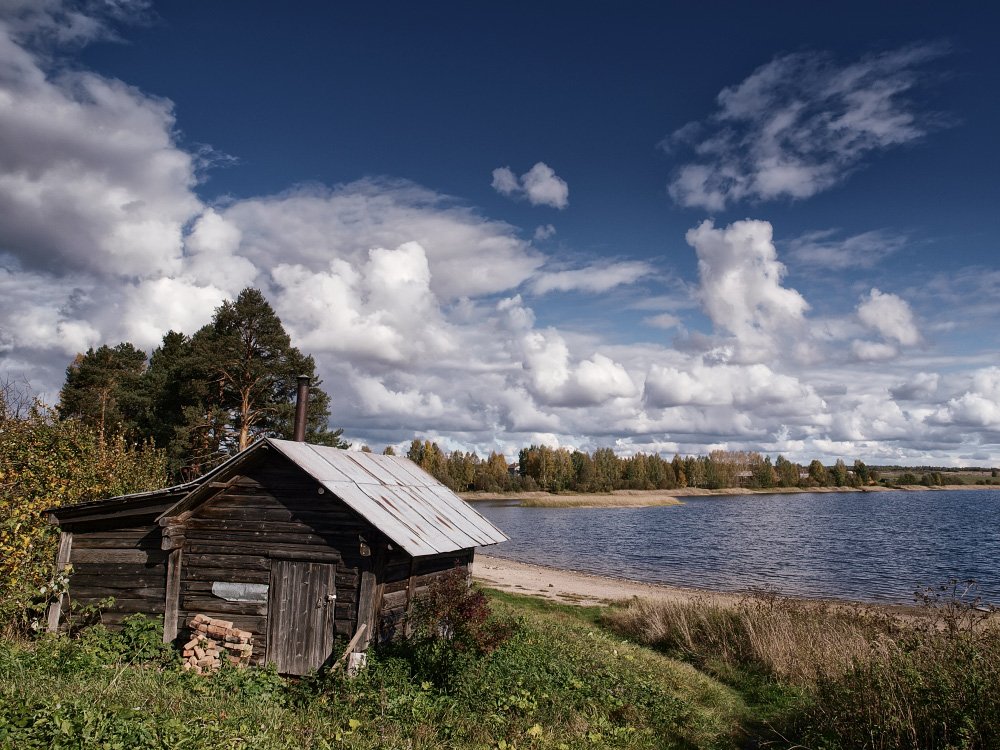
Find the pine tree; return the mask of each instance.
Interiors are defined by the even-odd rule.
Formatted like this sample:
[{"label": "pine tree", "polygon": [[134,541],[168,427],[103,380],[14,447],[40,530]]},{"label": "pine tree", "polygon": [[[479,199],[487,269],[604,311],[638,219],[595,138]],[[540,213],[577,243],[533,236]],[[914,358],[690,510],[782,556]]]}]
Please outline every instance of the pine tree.
[{"label": "pine tree", "polygon": [[131,344],[124,341],[113,348],[106,345],[77,355],[66,371],[66,380],[60,392],[58,412],[61,419],[77,418],[97,430],[102,440],[106,434],[124,434],[131,438],[140,434],[149,407],[148,398],[141,385],[146,366],[146,355]]}]

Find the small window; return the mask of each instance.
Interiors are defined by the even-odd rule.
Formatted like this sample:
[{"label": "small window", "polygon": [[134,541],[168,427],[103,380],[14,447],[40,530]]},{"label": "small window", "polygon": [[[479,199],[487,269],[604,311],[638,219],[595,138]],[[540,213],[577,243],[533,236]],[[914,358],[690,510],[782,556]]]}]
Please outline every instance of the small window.
[{"label": "small window", "polygon": [[212,595],[228,601],[241,602],[266,603],[268,594],[268,584],[262,584],[218,581],[212,583]]}]

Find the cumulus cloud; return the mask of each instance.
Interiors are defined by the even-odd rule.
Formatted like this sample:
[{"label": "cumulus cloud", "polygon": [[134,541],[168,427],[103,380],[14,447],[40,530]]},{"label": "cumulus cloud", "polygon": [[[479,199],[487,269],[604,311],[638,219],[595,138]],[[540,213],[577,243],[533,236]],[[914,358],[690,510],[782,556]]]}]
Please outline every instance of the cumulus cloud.
[{"label": "cumulus cloud", "polygon": [[431,291],[445,300],[502,292],[515,287],[529,278],[543,263],[543,257],[519,236],[516,228],[504,222],[489,219],[449,197],[407,181],[387,179],[365,179],[332,188],[320,186],[299,187],[278,195],[241,200],[218,211],[220,215],[240,236],[240,252],[258,267],[265,267],[276,258],[314,270],[324,269],[333,257],[357,265],[366,262],[371,247],[394,248],[414,240],[424,249],[431,275]]},{"label": "cumulus cloud", "polygon": [[174,117],[171,103],[150,97],[121,82],[84,72],[68,71],[49,77],[30,53],[18,45],[0,28],[0,99],[4,102],[2,120],[4,138],[0,140],[0,233],[4,238],[4,249],[18,256],[26,266],[48,269],[72,269],[103,274],[148,276],[178,271],[181,263],[183,226],[202,208],[192,191],[196,179],[192,157],[174,145]]},{"label": "cumulus cloud", "polygon": [[518,178],[509,167],[500,167],[493,170],[492,187],[502,195],[515,198],[525,198],[533,205],[541,205],[562,209],[568,206],[569,187],[566,181],[556,175],[553,169],[543,162],[538,162],[527,172]]},{"label": "cumulus cloud", "polygon": [[905,382],[891,388],[890,393],[893,399],[900,401],[909,401],[926,400],[932,398],[938,390],[940,377],[938,373],[917,372]]},{"label": "cumulus cloud", "polygon": [[789,375],[778,373],[762,363],[744,366],[722,365],[709,367],[696,365],[682,369],[653,365],[645,379],[644,398],[647,405],[659,408],[682,406],[730,406],[746,410],[789,414],[812,414],[825,408],[825,404],[812,388]]},{"label": "cumulus cloud", "polygon": [[721,230],[708,220],[688,231],[685,239],[697,253],[700,282],[700,299],[704,309],[714,324],[733,335],[741,359],[758,361],[773,354],[782,343],[777,339],[784,333],[800,329],[809,306],[800,293],[781,284],[786,269],[778,259],[772,236],[772,227],[768,222],[751,220],[738,221]]},{"label": "cumulus cloud", "polygon": [[419,243],[409,242],[394,249],[376,248],[370,250],[367,263],[359,267],[340,259],[333,260],[326,271],[315,271],[301,265],[279,264],[272,273],[276,286],[276,309],[299,343],[309,351],[342,353],[358,359],[373,359],[388,363],[416,365],[426,357],[443,355],[453,348],[437,299],[430,288],[431,272],[424,249]]},{"label": "cumulus cloud", "polygon": [[839,184],[872,153],[915,142],[945,121],[940,115],[923,111],[913,100],[913,94],[925,81],[924,66],[947,52],[945,45],[927,43],[870,55],[844,65],[826,53],[804,52],[782,55],[758,68],[740,84],[722,89],[717,98],[718,110],[704,122],[687,124],[666,138],[663,145],[671,154],[687,148],[693,157],[678,168],[668,190],[679,205],[717,211],[742,200],[803,199]]},{"label": "cumulus cloud", "polygon": [[952,426],[974,430],[983,429],[1000,434],[1000,367],[989,367],[975,372],[968,387],[960,394],[950,399],[927,420],[938,425]]},{"label": "cumulus cloud", "polygon": [[789,256],[796,262],[805,266],[835,270],[844,270],[854,268],[868,269],[876,266],[884,259],[900,250],[907,242],[907,237],[880,230],[875,230],[837,239],[837,230],[823,230],[805,234],[789,242]]},{"label": "cumulus cloud", "polygon": [[602,403],[613,398],[633,396],[636,392],[636,386],[623,366],[599,352],[587,359],[574,363],[565,340],[554,328],[542,331],[532,330],[523,338],[524,368],[528,374],[531,390],[544,404],[562,406],[589,406]]},{"label": "cumulus cloud", "polygon": [[913,346],[920,342],[921,337],[916,325],[913,313],[908,303],[897,295],[883,292],[874,287],[867,297],[862,299],[857,308],[858,318],[865,326],[881,334],[885,339],[897,342],[904,346]]}]

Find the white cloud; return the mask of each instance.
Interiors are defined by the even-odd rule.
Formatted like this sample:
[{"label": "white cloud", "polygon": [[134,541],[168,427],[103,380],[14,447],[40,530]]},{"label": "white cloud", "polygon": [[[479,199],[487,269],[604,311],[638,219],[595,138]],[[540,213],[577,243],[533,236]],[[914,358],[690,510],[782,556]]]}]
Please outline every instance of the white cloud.
[{"label": "white cloud", "polygon": [[973,374],[971,382],[963,393],[951,399],[928,419],[932,423],[974,430],[984,429],[1000,433],[1000,366],[980,369]]},{"label": "white cloud", "polygon": [[907,241],[907,237],[880,230],[870,231],[836,240],[836,230],[823,230],[808,233],[792,240],[789,244],[789,256],[798,263],[806,266],[836,270],[843,270],[853,268],[872,268],[889,256],[901,249]]},{"label": "white cloud", "polygon": [[574,364],[566,342],[559,332],[551,328],[544,331],[531,331],[523,338],[524,368],[528,375],[531,390],[544,404],[558,406],[590,406],[602,403],[609,399],[636,395],[636,386],[622,365],[599,353]]},{"label": "white cloud", "polygon": [[854,357],[861,361],[883,361],[892,359],[898,355],[898,350],[894,345],[883,342],[878,342],[862,340],[854,340],[851,345],[851,350]]},{"label": "white cloud", "polygon": [[800,382],[794,377],[775,372],[763,363],[743,366],[721,365],[708,367],[696,365],[682,369],[653,365],[645,379],[644,398],[648,405],[658,408],[682,406],[731,406],[741,410],[788,414],[812,414],[825,408],[825,404],[812,388]]},{"label": "white cloud", "polygon": [[693,160],[679,167],[669,186],[670,194],[679,205],[717,211],[742,200],[803,199],[832,187],[847,177],[869,154],[916,141],[944,122],[941,116],[921,111],[908,95],[924,83],[920,68],[946,52],[944,45],[916,45],[865,57],[844,66],[826,54],[805,52],[782,55],[758,68],[740,84],[723,89],[717,97],[719,108],[704,124],[688,123],[666,138],[663,145],[670,154],[685,146],[692,151]]},{"label": "white cloud", "polygon": [[493,179],[491,184],[494,189],[501,194],[507,196],[515,195],[521,191],[521,186],[517,177],[509,167],[500,167],[493,170],[492,175]]},{"label": "white cloud", "polygon": [[733,335],[742,361],[760,361],[787,347],[781,337],[797,335],[803,324],[808,304],[796,290],[781,286],[786,267],[778,261],[770,223],[762,221],[745,220],[736,222],[723,229],[717,229],[710,220],[687,232],[686,240],[697,252],[700,281],[700,297],[703,307],[714,324]]},{"label": "white cloud", "polygon": [[541,225],[536,228],[533,236],[535,241],[543,241],[548,239],[556,234],[556,228],[551,224],[544,225]]},{"label": "white cloud", "polygon": [[643,319],[644,323],[651,326],[667,330],[682,327],[682,322],[680,318],[670,313],[662,313],[657,315],[648,317]]},{"label": "white cloud", "polygon": [[582,268],[556,271],[540,271],[531,282],[532,290],[539,295],[554,291],[560,292],[581,291],[595,293],[605,292],[619,286],[631,284],[648,276],[653,272],[652,265],[642,261],[621,261],[623,262],[599,263]]},{"label": "white cloud", "polygon": [[443,300],[503,292],[525,282],[543,263],[543,257],[519,236],[516,228],[504,222],[489,219],[445,196],[404,180],[365,179],[330,189],[320,186],[300,187],[279,195],[242,200],[219,210],[219,214],[241,234],[240,252],[258,267],[265,268],[276,259],[317,271],[325,269],[334,257],[356,265],[365,262],[371,247],[394,248],[414,240],[424,249],[431,274],[431,289]]},{"label": "white cloud", "polygon": [[151,97],[121,82],[82,71],[65,71],[49,76],[33,55],[15,43],[0,24],[0,94],[3,136],[0,144],[0,230],[6,250],[18,256],[26,266],[63,271],[69,269],[109,275],[153,276],[180,270],[184,225],[198,214],[202,206],[193,193],[195,173],[193,157],[174,146],[174,112],[169,102]]},{"label": "white cloud", "polygon": [[907,401],[926,400],[932,398],[939,389],[940,377],[938,373],[917,372],[905,382],[896,386],[890,390],[891,397],[898,401]]},{"label": "white cloud", "polygon": [[887,339],[895,341],[904,346],[913,346],[920,342],[921,337],[915,323],[912,311],[908,303],[897,295],[882,292],[876,288],[872,288],[867,298],[862,299],[857,308],[857,316],[865,326],[877,332]]},{"label": "white cloud", "polygon": [[493,170],[492,188],[504,196],[517,198],[524,197],[533,205],[541,205],[562,209],[568,206],[569,187],[566,181],[556,175],[553,169],[543,162],[538,162],[527,172],[518,178],[509,167],[501,167]]},{"label": "white cloud", "polygon": [[370,250],[368,262],[359,267],[341,259],[332,260],[326,271],[313,271],[301,265],[280,264],[271,272],[276,285],[275,308],[300,345],[310,351],[338,353],[361,359],[370,358],[388,363],[415,365],[426,358],[444,355],[453,348],[437,299],[430,289],[431,273],[423,247],[412,241],[392,250],[377,248]]}]

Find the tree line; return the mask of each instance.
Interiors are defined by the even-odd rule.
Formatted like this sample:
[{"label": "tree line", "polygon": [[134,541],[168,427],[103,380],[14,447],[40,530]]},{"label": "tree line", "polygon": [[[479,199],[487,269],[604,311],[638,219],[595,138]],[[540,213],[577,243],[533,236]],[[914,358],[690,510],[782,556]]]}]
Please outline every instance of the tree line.
[{"label": "tree line", "polygon": [[165,452],[169,475],[178,481],[197,477],[262,436],[292,438],[297,376],[310,376],[311,389],[307,420],[307,439],[310,443],[346,447],[341,431],[328,429],[329,399],[316,375],[313,357],[301,353],[291,342],[278,316],[259,290],[247,287],[232,301],[227,301],[215,310],[212,320],[191,335],[170,330],[150,356],[129,342],[89,349],[68,366],[57,409],[60,419],[74,419],[95,429],[100,439],[115,433],[131,441],[154,445]]},{"label": "tree line", "polygon": [[533,444],[520,450],[517,463],[509,465],[503,455],[492,451],[485,460],[475,453],[458,451],[446,453],[433,441],[413,439],[407,453],[408,457],[454,491],[513,492],[517,491],[582,492],[610,492],[616,490],[670,490],[688,487],[715,489],[742,487],[763,489],[781,487],[865,486],[878,482],[879,473],[858,459],[850,469],[840,458],[829,468],[817,459],[804,466],[779,455],[775,461],[756,452],[716,450],[705,456],[674,456],[671,460],[656,454],[639,453],[626,457],[618,456],[611,448],[599,448],[592,453]]}]

